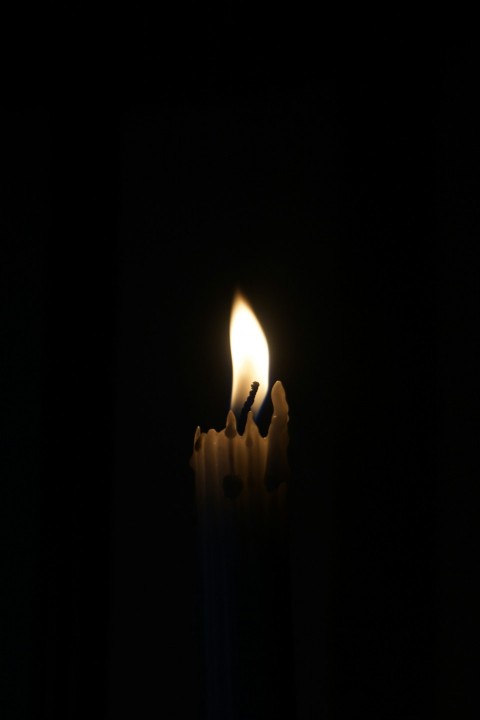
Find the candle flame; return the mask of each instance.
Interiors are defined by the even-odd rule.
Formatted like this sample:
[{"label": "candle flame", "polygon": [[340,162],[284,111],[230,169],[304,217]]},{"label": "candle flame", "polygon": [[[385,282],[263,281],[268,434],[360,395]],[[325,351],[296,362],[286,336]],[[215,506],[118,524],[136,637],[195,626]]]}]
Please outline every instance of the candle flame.
[{"label": "candle flame", "polygon": [[231,407],[237,415],[240,412],[251,390],[252,382],[258,382],[259,386],[251,409],[254,414],[260,409],[267,394],[269,381],[269,353],[267,341],[262,328],[249,304],[241,293],[237,292],[233,301],[230,324],[230,341],[233,371]]}]

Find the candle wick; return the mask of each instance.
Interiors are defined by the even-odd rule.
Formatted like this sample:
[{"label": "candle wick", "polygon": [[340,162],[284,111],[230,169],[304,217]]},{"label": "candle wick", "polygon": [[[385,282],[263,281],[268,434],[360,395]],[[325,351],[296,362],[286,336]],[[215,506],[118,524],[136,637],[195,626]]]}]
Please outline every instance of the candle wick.
[{"label": "candle wick", "polygon": [[243,434],[244,429],[246,424],[247,416],[253,404],[257,392],[259,387],[259,382],[255,381],[251,383],[251,390],[247,398],[243,407],[240,415],[239,426],[238,430],[239,434]]}]

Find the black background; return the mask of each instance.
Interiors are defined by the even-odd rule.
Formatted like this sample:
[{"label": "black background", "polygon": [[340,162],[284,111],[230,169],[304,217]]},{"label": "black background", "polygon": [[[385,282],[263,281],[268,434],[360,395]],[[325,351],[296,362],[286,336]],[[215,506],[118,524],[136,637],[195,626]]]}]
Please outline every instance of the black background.
[{"label": "black background", "polygon": [[305,31],[247,22],[239,27],[233,5],[224,9],[222,31],[197,9],[203,32],[190,29],[177,46],[163,25],[140,13],[111,21],[112,48],[97,42],[93,59],[71,51],[65,86],[80,88],[59,101],[3,113],[1,222],[2,374],[2,700],[4,719],[35,718],[135,717],[203,718],[203,678],[193,474],[188,466],[195,428],[224,428],[231,386],[228,326],[233,292],[239,286],[249,299],[269,339],[272,381],[282,379],[290,406],[291,550],[298,719],[475,717],[477,652],[474,636],[478,603],[473,590],[478,563],[473,553],[474,483],[477,473],[472,451],[475,426],[478,269],[475,263],[478,137],[473,115],[473,52],[460,42],[429,43],[424,36],[351,41],[323,26]]}]

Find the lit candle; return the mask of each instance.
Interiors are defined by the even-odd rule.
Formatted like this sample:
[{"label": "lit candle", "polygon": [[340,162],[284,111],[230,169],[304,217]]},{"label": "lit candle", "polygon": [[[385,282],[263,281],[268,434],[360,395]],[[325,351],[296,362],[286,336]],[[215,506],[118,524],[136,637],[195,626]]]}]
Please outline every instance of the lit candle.
[{"label": "lit candle", "polygon": [[195,483],[202,553],[202,579],[204,595],[204,633],[206,660],[207,720],[294,718],[293,661],[286,496],[290,468],[287,458],[289,409],[281,381],[274,382],[271,392],[273,411],[267,436],[261,434],[254,418],[266,397],[269,381],[269,356],[266,338],[249,304],[241,294],[237,293],[232,307],[230,333],[233,373],[231,406],[224,430],[203,432],[197,427],[194,438],[194,448],[190,463],[195,473]]}]

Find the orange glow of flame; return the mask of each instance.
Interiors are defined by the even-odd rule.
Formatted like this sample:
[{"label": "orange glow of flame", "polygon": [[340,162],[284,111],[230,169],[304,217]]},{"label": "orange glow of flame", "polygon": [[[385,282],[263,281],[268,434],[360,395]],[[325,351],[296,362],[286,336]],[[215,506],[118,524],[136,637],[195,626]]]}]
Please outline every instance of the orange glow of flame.
[{"label": "orange glow of flame", "polygon": [[240,412],[250,392],[252,383],[257,381],[259,385],[252,408],[253,414],[260,409],[267,394],[269,381],[269,353],[267,341],[262,328],[249,304],[241,293],[237,291],[233,302],[230,323],[230,341],[233,371],[231,407],[237,416]]}]

